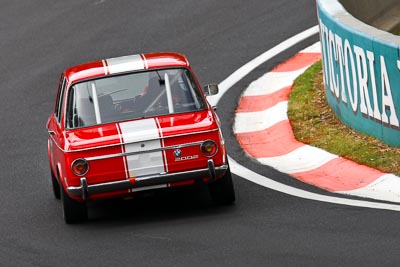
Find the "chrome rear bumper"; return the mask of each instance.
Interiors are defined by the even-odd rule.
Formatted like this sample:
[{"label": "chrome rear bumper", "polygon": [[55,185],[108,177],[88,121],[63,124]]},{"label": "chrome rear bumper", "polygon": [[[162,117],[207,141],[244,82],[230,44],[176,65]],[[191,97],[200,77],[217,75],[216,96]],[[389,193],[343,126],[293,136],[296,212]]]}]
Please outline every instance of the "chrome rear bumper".
[{"label": "chrome rear bumper", "polygon": [[134,191],[148,190],[157,188],[166,187],[171,183],[192,180],[199,180],[205,178],[210,178],[210,181],[215,181],[217,177],[224,175],[229,166],[227,164],[215,167],[213,160],[209,159],[208,162],[208,168],[195,170],[176,173],[171,173],[152,175],[137,178],[97,184],[88,185],[86,177],[82,177],[80,186],[74,187],[67,187],[68,192],[73,196],[82,197],[85,201],[92,194],[104,193],[122,190],[132,189]]}]

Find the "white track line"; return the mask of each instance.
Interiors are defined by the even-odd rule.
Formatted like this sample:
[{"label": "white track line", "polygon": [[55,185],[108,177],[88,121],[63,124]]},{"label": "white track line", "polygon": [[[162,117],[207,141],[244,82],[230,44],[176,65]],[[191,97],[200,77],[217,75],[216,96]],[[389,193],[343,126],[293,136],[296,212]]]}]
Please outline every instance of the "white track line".
[{"label": "white track line", "polygon": [[295,188],[289,186],[275,181],[271,179],[264,176],[258,174],[246,168],[235,161],[231,158],[229,158],[229,161],[232,173],[233,173],[252,182],[257,184],[271,189],[277,191],[293,196],[305,199],[313,200],[330,203],[337,204],[352,206],[362,207],[387,210],[400,211],[400,205],[382,203],[359,200],[355,200],[337,197],[333,197],[314,193],[299,189]]},{"label": "white track line", "polygon": [[287,49],[319,32],[319,27],[317,25],[306,30],[290,38],[271,49],[262,54],[241,67],[220,83],[219,86],[220,93],[214,96],[207,97],[211,104],[216,106],[223,95],[234,85],[252,71],[260,65],[264,63]]},{"label": "white track line", "polygon": [[[258,174],[244,167],[229,157],[231,169],[233,173],[243,178],[260,185],[280,192],[306,199],[337,204],[361,207],[399,211],[400,211],[400,205],[374,202],[369,201],[355,200],[337,197],[332,197],[320,194],[313,193],[295,188],[275,181],[267,177]],[[257,67],[294,45],[318,33],[319,29],[317,25],[290,38],[259,56],[246,64],[233,73],[219,84],[220,92],[219,94],[208,98],[211,104],[216,106],[224,94],[234,85]],[[386,177],[386,179],[391,179],[390,177]]]}]

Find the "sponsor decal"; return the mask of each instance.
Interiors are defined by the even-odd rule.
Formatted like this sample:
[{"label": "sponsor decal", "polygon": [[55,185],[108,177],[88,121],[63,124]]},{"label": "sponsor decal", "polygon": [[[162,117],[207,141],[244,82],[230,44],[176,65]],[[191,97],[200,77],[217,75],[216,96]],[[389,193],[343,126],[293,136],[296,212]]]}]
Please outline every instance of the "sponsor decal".
[{"label": "sponsor decal", "polygon": [[356,115],[361,112],[362,117],[370,119],[386,127],[399,130],[399,120],[397,115],[393,92],[397,90],[393,81],[395,77],[400,75],[400,60],[392,57],[387,54],[379,54],[378,50],[371,48],[371,51],[354,43],[350,37],[346,39],[346,33],[335,32],[322,22],[322,20],[319,20],[320,28],[322,53],[324,66],[324,79],[326,86],[332,97],[336,98],[336,102],[350,108],[354,115]]}]

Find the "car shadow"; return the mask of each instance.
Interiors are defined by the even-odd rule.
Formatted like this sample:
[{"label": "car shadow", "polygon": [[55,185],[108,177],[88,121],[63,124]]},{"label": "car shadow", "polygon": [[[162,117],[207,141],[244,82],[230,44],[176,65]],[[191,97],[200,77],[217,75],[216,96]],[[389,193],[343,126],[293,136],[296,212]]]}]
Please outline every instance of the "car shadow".
[{"label": "car shadow", "polygon": [[84,224],[97,225],[107,225],[140,224],[145,224],[153,222],[167,221],[187,218],[218,215],[222,213],[231,212],[235,209],[235,205],[218,205],[213,203],[206,187],[195,187],[193,188],[185,188],[185,190],[177,189],[172,189],[147,192],[143,192],[130,199],[117,199],[92,202],[88,203],[88,210],[89,218]]}]

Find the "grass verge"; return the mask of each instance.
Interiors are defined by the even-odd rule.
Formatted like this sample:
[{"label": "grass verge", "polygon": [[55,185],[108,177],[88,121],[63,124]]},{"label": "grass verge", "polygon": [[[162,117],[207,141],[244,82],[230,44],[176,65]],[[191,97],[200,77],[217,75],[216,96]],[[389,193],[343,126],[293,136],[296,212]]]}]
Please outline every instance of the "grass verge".
[{"label": "grass verge", "polygon": [[400,177],[400,171],[398,165],[400,161],[400,147],[391,147],[372,137],[355,131],[341,123],[334,115],[326,101],[322,75],[322,65],[320,61],[313,65],[303,74],[296,79],[289,100],[288,114],[296,139],[302,142],[325,150],[332,153],[352,160],[361,164],[373,167],[384,172],[393,173]]}]

